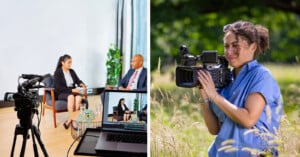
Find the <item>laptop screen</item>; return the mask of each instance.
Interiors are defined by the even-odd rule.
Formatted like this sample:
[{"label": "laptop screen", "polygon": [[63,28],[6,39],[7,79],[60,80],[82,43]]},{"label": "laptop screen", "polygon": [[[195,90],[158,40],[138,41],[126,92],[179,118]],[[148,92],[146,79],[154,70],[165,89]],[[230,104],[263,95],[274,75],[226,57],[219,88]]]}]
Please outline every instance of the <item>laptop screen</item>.
[{"label": "laptop screen", "polygon": [[[103,127],[105,127],[105,125],[122,124],[121,126],[131,126],[131,124],[135,124],[139,126],[142,125],[146,126],[147,118],[147,113],[143,111],[147,110],[147,104],[148,106],[147,97],[147,92],[145,91],[130,91],[110,90],[105,90],[104,92],[103,107]],[[127,115],[128,113],[128,117],[126,117]]]}]

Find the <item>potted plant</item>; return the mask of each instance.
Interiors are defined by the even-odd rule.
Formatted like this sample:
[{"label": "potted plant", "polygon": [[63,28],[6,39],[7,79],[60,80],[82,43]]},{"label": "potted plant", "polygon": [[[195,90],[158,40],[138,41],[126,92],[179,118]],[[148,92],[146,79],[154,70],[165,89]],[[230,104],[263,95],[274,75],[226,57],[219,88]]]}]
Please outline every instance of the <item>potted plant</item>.
[{"label": "potted plant", "polygon": [[121,54],[120,49],[118,49],[116,45],[111,45],[111,46],[108,51],[107,56],[106,66],[107,68],[107,78],[106,83],[107,87],[112,88],[117,86],[119,80],[119,76],[121,71],[122,64],[121,66]]},{"label": "potted plant", "polygon": [[134,111],[138,111],[139,107],[139,103],[138,99],[134,99]]},{"label": "potted plant", "polygon": [[136,100],[135,98],[133,104],[134,104],[133,108],[134,110],[135,116],[131,117],[133,118],[133,121],[137,121],[138,117],[137,113],[138,115],[139,105],[139,101],[136,97]]}]

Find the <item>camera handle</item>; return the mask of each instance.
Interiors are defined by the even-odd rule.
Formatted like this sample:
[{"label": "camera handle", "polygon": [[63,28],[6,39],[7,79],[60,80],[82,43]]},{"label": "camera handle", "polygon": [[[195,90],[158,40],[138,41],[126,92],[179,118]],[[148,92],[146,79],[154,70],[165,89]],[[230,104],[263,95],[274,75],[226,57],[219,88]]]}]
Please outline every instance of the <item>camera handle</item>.
[{"label": "camera handle", "polygon": [[11,157],[15,156],[14,155],[14,151],[17,137],[17,135],[23,135],[23,140],[20,155],[20,157],[24,157],[25,150],[26,146],[27,139],[29,139],[29,132],[27,131],[31,130],[32,140],[33,140],[34,156],[36,157],[40,156],[38,154],[38,150],[36,145],[35,138],[37,139],[40,146],[45,157],[48,157],[48,155],[44,145],[40,137],[40,134],[38,130],[35,125],[31,125],[31,127],[29,128],[25,128],[20,126],[20,124],[17,124],[15,129],[14,138],[13,144],[11,152]]}]

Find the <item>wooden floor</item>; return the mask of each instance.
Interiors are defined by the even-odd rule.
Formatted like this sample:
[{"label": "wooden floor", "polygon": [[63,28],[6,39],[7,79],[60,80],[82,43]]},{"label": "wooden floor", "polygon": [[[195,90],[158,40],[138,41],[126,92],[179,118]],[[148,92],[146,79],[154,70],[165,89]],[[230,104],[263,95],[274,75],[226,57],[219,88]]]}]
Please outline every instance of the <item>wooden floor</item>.
[{"label": "wooden floor", "polygon": [[[41,138],[43,142],[50,157],[58,157],[67,156],[67,152],[70,146],[74,140],[71,135],[71,128],[65,130],[63,126],[64,121],[68,118],[68,112],[57,114],[57,123],[58,127],[54,128],[53,124],[52,113],[50,110],[46,110],[44,118],[43,115],[40,126],[41,134]],[[1,152],[0,156],[10,156],[13,141],[14,133],[15,128],[16,124],[19,124],[19,120],[17,117],[17,112],[14,111],[14,107],[8,107],[4,108],[0,108],[0,152]],[[95,110],[95,106],[100,104],[100,96],[89,96],[89,108]],[[27,142],[25,154],[26,157],[30,157],[34,156],[33,150],[32,139],[30,135],[30,139]],[[19,156],[22,144],[22,137],[20,134],[17,138],[16,147],[14,152],[14,156]],[[72,157],[78,143],[78,140],[73,146],[69,153],[69,157]],[[37,125],[36,115],[33,119],[33,124]],[[38,145],[39,155],[44,156],[39,146]],[[99,109],[102,111],[102,108]]]}]

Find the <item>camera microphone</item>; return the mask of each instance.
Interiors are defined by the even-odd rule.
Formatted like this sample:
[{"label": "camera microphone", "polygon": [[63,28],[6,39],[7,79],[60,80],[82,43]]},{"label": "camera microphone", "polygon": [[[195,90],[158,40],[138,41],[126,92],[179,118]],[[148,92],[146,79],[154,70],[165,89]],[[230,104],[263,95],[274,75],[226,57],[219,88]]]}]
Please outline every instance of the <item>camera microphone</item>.
[{"label": "camera microphone", "polygon": [[185,45],[181,45],[179,49],[179,52],[180,56],[184,57],[185,56],[190,53],[189,52],[189,51],[187,46]]},{"label": "camera microphone", "polygon": [[40,77],[40,75],[32,74],[23,74],[20,76],[24,79],[31,79],[36,77]]},{"label": "camera microphone", "polygon": [[22,74],[22,76],[21,77],[25,79],[29,79],[27,81],[23,82],[21,86],[27,89],[28,88],[36,88],[39,86],[33,86],[38,82],[40,82],[46,78],[51,76],[51,74],[47,73],[49,74],[46,74],[42,76],[42,75],[26,74]]},{"label": "camera microphone", "polygon": [[37,81],[42,81],[44,79],[51,76],[51,74],[50,73],[43,75],[29,74],[23,74],[20,76],[24,79],[28,79],[29,80],[38,78],[40,79]]},{"label": "camera microphone", "polygon": [[28,80],[24,82],[23,82],[21,86],[27,89],[28,88],[33,88],[33,85],[37,83],[40,79],[40,77],[35,77],[35,78]]},{"label": "camera microphone", "polygon": [[181,45],[179,49],[179,53],[182,58],[183,58],[182,60],[182,64],[185,65],[192,66],[196,65],[197,60],[198,56],[196,57],[190,54],[189,53],[188,47],[185,45]]}]

